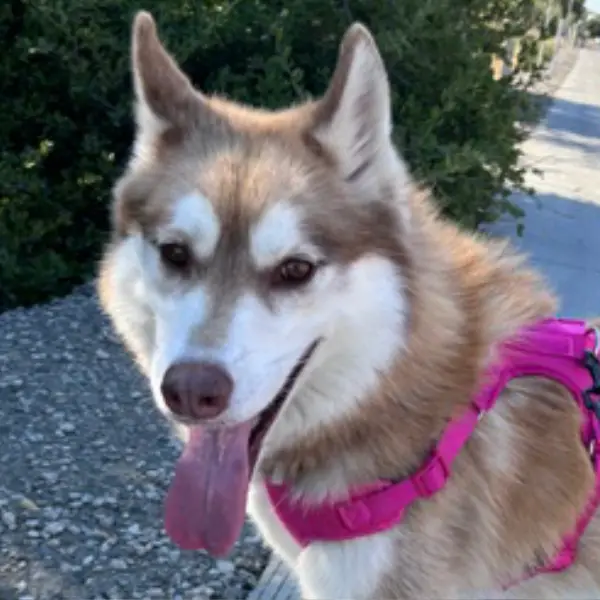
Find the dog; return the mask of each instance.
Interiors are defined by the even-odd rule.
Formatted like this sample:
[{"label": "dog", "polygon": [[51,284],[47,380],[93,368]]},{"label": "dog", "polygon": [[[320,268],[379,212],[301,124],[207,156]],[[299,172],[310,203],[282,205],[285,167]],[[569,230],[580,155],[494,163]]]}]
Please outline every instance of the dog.
[{"label": "dog", "polygon": [[[247,510],[267,542],[295,573],[305,599],[600,598],[600,520],[596,513],[598,489],[592,450],[581,443],[581,408],[564,385],[529,369],[505,382],[487,411],[477,414],[438,490],[420,493],[415,478],[431,450],[466,411],[508,342],[556,313],[556,301],[543,280],[507,243],[462,231],[440,215],[427,190],[416,184],[392,139],[390,89],[384,64],[371,33],[358,23],[345,33],[332,79],[323,96],[274,112],[198,92],[159,40],[153,16],[142,11],[133,19],[132,60],[137,126],[131,159],[114,188],[111,235],[99,267],[98,288],[102,306],[149,381],[157,405],[185,443],[166,502],[166,531],[181,548],[203,548],[215,556],[227,554],[239,536]],[[586,520],[569,567],[544,570],[587,509]],[[408,479],[415,496],[407,506],[390,507],[388,500]],[[319,534],[311,511],[340,522],[321,518]],[[374,524],[370,521],[382,509],[388,516]],[[384,508],[373,505],[382,488]]]}]

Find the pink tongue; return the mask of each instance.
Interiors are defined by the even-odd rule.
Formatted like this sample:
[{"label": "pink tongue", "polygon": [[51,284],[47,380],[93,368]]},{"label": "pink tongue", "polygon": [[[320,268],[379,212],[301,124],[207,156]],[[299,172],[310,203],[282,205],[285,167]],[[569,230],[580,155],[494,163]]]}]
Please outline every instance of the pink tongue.
[{"label": "pink tongue", "polygon": [[183,549],[205,549],[213,556],[227,555],[240,535],[244,522],[249,481],[249,467],[248,446],[252,423],[244,423],[235,427],[212,429],[195,426],[190,429],[190,436],[185,448],[176,465],[175,475],[168,494],[165,507],[165,526],[167,533],[174,542]]}]

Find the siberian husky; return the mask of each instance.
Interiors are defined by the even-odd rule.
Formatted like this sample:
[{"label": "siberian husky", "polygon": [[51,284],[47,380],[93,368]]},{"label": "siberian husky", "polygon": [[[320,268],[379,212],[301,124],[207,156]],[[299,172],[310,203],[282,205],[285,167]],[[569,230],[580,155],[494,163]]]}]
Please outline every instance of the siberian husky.
[{"label": "siberian husky", "polygon": [[439,216],[427,192],[416,186],[391,140],[392,120],[387,73],[373,38],[365,27],[355,23],[345,35],[331,84],[321,98],[273,113],[198,92],[160,43],[152,16],[140,11],[133,25],[132,56],[137,128],[132,158],[114,190],[113,235],[100,266],[99,291],[103,306],[149,381],[158,407],[186,441],[166,503],[166,530],[182,548],[204,548],[215,555],[227,554],[238,537],[247,509],[267,541],[295,572],[305,599],[525,598],[600,598],[600,518],[593,516],[578,544],[575,563],[563,571],[525,576],[533,566],[549,561],[584,510],[595,486],[593,467],[579,436],[580,411],[571,394],[557,382],[531,375],[510,381],[464,445],[442,490],[407,507],[400,522],[367,535],[301,544],[282,521],[266,485],[285,486],[286,501],[310,510],[325,503],[345,502],[350,491],[375,481],[400,482],[420,467],[446,426],[467,406],[506,339],[555,313],[555,302],[541,278],[503,244],[465,233]]}]

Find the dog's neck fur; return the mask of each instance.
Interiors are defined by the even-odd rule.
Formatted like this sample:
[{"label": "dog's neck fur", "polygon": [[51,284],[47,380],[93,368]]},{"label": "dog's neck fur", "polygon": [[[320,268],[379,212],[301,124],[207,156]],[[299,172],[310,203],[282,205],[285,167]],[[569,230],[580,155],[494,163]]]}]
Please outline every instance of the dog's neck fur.
[{"label": "dog's neck fur", "polygon": [[[325,495],[344,494],[349,487],[384,478],[401,478],[419,466],[449,419],[458,415],[474,395],[485,367],[493,360],[495,346],[524,326],[555,313],[555,300],[544,291],[537,275],[522,265],[522,259],[509,251],[505,244],[476,238],[440,218],[425,193],[414,191],[411,201],[411,222],[403,236],[404,243],[411,244],[411,264],[403,264],[409,303],[405,345],[386,374],[381,372],[379,388],[360,402],[360,410],[333,423],[318,429],[268,453],[261,463],[261,472],[285,480],[300,496],[317,499]],[[335,389],[326,400],[336,402]],[[332,488],[323,489],[324,482],[331,482]],[[398,255],[407,256],[399,247]]]}]

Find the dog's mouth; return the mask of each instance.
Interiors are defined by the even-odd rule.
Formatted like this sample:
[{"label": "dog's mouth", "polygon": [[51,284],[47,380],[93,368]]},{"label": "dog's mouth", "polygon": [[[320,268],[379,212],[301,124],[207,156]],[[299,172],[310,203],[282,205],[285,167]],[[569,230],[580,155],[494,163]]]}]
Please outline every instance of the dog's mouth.
[{"label": "dog's mouth", "polygon": [[312,343],[299,359],[289,374],[280,390],[271,402],[258,416],[256,422],[251,431],[249,439],[249,454],[251,474],[254,470],[265,437],[271,428],[295,385],[320,343],[320,338]]},{"label": "dog's mouth", "polygon": [[320,339],[312,343],[302,355],[289,374],[280,390],[266,408],[255,419],[229,427],[209,427],[202,425],[189,426],[189,438],[175,469],[175,475],[169,491],[166,503],[165,524],[167,532],[176,544],[185,549],[206,549],[211,555],[220,556],[229,552],[240,535],[244,521],[249,483],[256,465],[264,439],[276,420],[297,382],[320,343]]}]

